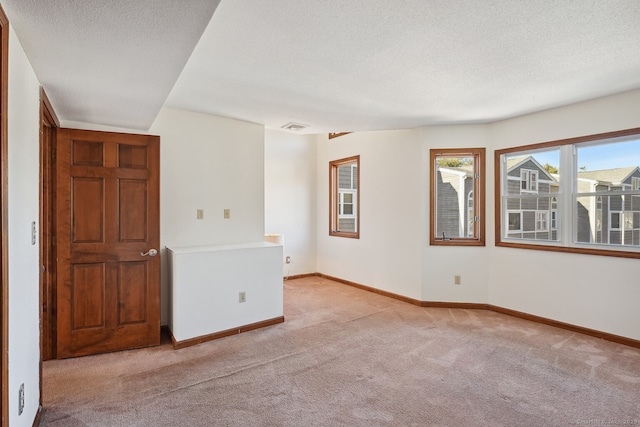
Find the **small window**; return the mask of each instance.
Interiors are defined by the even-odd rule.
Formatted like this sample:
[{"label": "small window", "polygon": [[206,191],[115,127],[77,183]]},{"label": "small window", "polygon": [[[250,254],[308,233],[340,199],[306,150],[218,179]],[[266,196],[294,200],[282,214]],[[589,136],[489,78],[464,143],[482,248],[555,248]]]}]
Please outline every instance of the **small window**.
[{"label": "small window", "polygon": [[330,162],[330,186],[331,190],[330,201],[330,228],[329,235],[336,236],[354,238],[359,238],[359,156],[337,160]]},{"label": "small window", "polygon": [[548,211],[537,211],[536,214],[536,231],[547,231],[548,229]]},{"label": "small window", "polygon": [[522,169],[521,172],[521,192],[531,192],[536,193],[538,190],[537,182],[538,178],[538,173],[537,171]]},{"label": "small window", "polygon": [[516,232],[520,232],[522,229],[521,224],[522,216],[522,212],[509,212],[508,215],[508,232],[511,233]]},{"label": "small window", "polygon": [[635,191],[639,191],[640,189],[640,177],[632,177],[632,190]]},{"label": "small window", "polygon": [[474,148],[472,149],[435,149],[430,151],[430,162],[433,173],[431,179],[430,211],[431,215],[430,228],[430,245],[457,245],[484,246],[485,242],[484,232],[485,228],[484,211],[485,196],[484,191],[484,176],[485,148]]},{"label": "small window", "polygon": [[622,213],[620,212],[611,212],[610,215],[610,230],[618,230],[618,232],[621,228],[621,219]]}]

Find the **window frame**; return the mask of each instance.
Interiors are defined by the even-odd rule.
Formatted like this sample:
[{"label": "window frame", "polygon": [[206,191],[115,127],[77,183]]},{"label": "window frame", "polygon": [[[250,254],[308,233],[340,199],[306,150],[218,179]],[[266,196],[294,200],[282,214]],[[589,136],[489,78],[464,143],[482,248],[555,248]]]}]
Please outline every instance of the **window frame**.
[{"label": "window frame", "polygon": [[[430,149],[430,245],[457,246],[485,246],[485,238],[486,222],[485,217],[486,183],[485,179],[486,171],[486,148],[449,148],[445,149]],[[474,221],[474,236],[468,236],[466,232],[464,237],[446,237],[446,235],[444,240],[441,236],[436,235],[436,170],[435,165],[438,157],[474,157],[474,184],[472,190],[473,191],[475,216]],[[464,194],[464,211],[468,213],[469,207],[468,194]]]},{"label": "window frame", "polygon": [[549,226],[549,214],[548,216],[549,211],[543,210],[536,210],[535,227],[535,232],[543,232],[550,231]]},{"label": "window frame", "polygon": [[[360,155],[329,161],[329,235],[332,236],[359,239],[360,235]],[[355,164],[356,168],[356,189],[341,191],[338,187],[339,182],[338,177],[338,167],[349,164]],[[350,193],[356,195],[353,199],[353,206],[354,214],[350,215],[345,215],[341,213],[341,207],[344,206],[343,197],[343,193]],[[355,217],[356,232],[342,231],[338,230],[339,218]]]},{"label": "window frame", "polygon": [[[520,189],[520,193],[538,194],[538,180],[539,176],[538,171],[527,169],[522,168],[520,171],[521,178],[520,181],[521,182]],[[523,188],[522,185],[524,183],[526,188]]]},{"label": "window frame", "polygon": [[[559,195],[558,203],[564,203],[565,213],[557,214],[556,222],[564,228],[562,232],[563,237],[556,241],[529,241],[517,239],[510,240],[508,236],[508,221],[503,221],[503,171],[502,156],[515,153],[557,149],[563,150],[576,149],[576,145],[591,142],[596,143],[600,141],[604,144],[610,139],[626,137],[640,137],[640,127],[591,135],[494,150],[494,166],[495,170],[494,183],[495,242],[496,246],[513,248],[537,250],[630,258],[640,258],[640,249],[634,247],[632,251],[627,247],[623,247],[619,245],[609,245],[596,242],[592,243],[574,242],[576,222],[574,202],[577,195],[581,194],[575,187],[575,178],[567,179],[573,184],[563,190]],[[578,165],[574,164],[565,174],[577,174]],[[568,166],[567,162],[560,161],[563,166]],[[513,211],[504,209],[505,215]]]}]

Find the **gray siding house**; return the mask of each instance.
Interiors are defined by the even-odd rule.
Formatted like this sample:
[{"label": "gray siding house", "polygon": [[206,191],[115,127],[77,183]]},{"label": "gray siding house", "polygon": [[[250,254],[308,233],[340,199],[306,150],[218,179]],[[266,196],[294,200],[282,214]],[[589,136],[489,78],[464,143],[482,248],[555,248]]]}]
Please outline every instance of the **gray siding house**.
[{"label": "gray siding house", "polygon": [[[630,167],[590,171],[579,171],[576,184],[578,195],[576,202],[577,226],[575,233],[577,243],[595,243],[617,245],[640,245],[640,176],[640,169],[637,165]],[[507,159],[506,215],[508,219],[505,224],[507,237],[541,240],[559,240],[557,218],[558,200],[556,195],[559,189],[561,176],[547,172],[532,156]]]},{"label": "gray siding house", "polygon": [[438,237],[453,238],[472,237],[474,233],[474,220],[473,166],[449,167],[439,166],[436,172],[436,196],[438,200],[436,214],[436,233]]},{"label": "gray siding house", "polygon": [[[640,191],[640,167],[630,167],[591,171],[582,171],[578,173],[578,192],[583,194],[577,199],[578,217],[578,242],[623,245],[640,245],[640,194],[624,194],[631,191]],[[583,195],[587,193],[597,193],[593,195]],[[607,192],[612,194],[605,194],[601,192]]]},{"label": "gray siding house", "polygon": [[506,203],[507,213],[506,233],[508,237],[541,240],[557,240],[557,208],[558,202],[556,194],[559,188],[559,181],[531,156],[507,159],[507,173],[506,194],[513,197],[507,197]]}]

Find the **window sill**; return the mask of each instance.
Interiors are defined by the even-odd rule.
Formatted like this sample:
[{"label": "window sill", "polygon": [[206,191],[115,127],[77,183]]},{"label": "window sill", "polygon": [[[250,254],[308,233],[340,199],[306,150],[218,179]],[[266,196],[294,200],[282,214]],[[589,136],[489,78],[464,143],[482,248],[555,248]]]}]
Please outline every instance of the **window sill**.
[{"label": "window sill", "polygon": [[334,231],[330,231],[329,234],[330,236],[339,237],[350,238],[355,239],[359,239],[359,233],[345,232]]},{"label": "window sill", "polygon": [[453,238],[449,239],[430,239],[430,245],[435,246],[485,246],[484,240],[474,239],[468,239]]},{"label": "window sill", "polygon": [[616,247],[612,248],[577,246],[561,246],[556,243],[542,244],[544,243],[530,243],[510,241],[496,241],[495,247],[507,247],[512,248],[536,250],[568,253],[592,255],[640,259],[640,251],[631,251]]}]

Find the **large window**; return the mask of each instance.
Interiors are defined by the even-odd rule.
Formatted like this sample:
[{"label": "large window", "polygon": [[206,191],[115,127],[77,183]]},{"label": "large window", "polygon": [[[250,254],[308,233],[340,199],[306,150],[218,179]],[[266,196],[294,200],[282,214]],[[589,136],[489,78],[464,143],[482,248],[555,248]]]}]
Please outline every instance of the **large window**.
[{"label": "large window", "polygon": [[495,152],[496,176],[496,230],[496,246],[506,246],[640,258],[640,128],[501,150]]},{"label": "large window", "polygon": [[485,242],[484,232],[485,228],[484,211],[484,161],[485,149],[480,148],[472,149],[434,149],[430,151],[430,160],[432,171],[430,209],[431,207],[430,240],[431,245],[460,245],[483,246]]},{"label": "large window", "polygon": [[330,200],[330,226],[329,235],[336,236],[355,238],[359,238],[359,156],[337,160],[330,162],[330,187],[331,191]]}]

